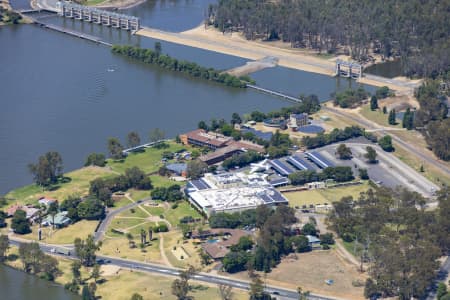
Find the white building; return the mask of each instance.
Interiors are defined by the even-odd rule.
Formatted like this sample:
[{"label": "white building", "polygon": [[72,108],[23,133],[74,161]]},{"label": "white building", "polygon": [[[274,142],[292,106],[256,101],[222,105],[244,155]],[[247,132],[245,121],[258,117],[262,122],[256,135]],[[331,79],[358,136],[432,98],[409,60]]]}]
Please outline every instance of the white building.
[{"label": "white building", "polygon": [[275,206],[281,204],[287,204],[288,200],[265,180],[266,175],[262,174],[252,174],[248,175],[243,173],[226,173],[218,175],[207,174],[202,178],[198,180],[193,180],[188,183],[186,191],[189,197],[191,203],[206,213],[208,216],[216,212],[234,212],[254,208],[260,205],[266,205]]}]

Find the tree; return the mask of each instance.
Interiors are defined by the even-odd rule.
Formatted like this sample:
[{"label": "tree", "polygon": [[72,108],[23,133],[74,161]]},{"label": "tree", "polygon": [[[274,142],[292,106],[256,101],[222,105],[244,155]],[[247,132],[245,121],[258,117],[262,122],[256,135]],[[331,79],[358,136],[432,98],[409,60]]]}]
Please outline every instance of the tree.
[{"label": "tree", "polygon": [[301,232],[302,232],[303,235],[311,235],[316,236],[317,234],[317,230],[313,223],[306,223],[302,228]]},{"label": "tree", "polygon": [[5,220],[7,216],[5,212],[1,211],[0,212],[0,228],[6,227],[7,225],[6,221]]},{"label": "tree", "polygon": [[140,233],[141,240],[141,244],[145,245],[146,243],[147,233],[145,229],[141,228]]},{"label": "tree", "polygon": [[96,265],[95,263],[91,272],[91,278],[93,278],[95,283],[97,283],[99,278],[100,278],[101,274],[100,269],[100,265],[96,263]]},{"label": "tree", "polygon": [[153,239],[153,227],[150,226],[148,229],[148,233],[149,241],[150,243]]},{"label": "tree", "polygon": [[252,277],[252,280],[250,284],[250,288],[249,292],[250,296],[250,300],[257,300],[270,299],[270,295],[267,299],[267,296],[264,291],[264,287],[263,282],[258,274],[254,273],[251,277]]},{"label": "tree", "polygon": [[321,244],[333,245],[335,242],[334,238],[332,233],[325,233],[320,235],[320,240]]},{"label": "tree", "polygon": [[96,251],[98,251],[99,250],[101,246],[101,242],[96,243],[93,236],[89,234],[85,241],[77,237],[74,241],[75,251],[75,252],[80,261],[83,266],[89,267],[94,265],[96,260]]},{"label": "tree", "polygon": [[197,271],[193,266],[190,266],[185,270],[180,271],[179,278],[174,280],[171,286],[172,295],[173,295],[179,300],[189,300],[194,298],[192,296],[188,296],[190,289],[189,281],[192,277],[194,275],[198,272]]},{"label": "tree", "polygon": [[395,151],[394,150],[394,148],[392,144],[392,139],[390,135],[386,135],[384,136],[378,140],[378,143],[383,150],[389,152]]},{"label": "tree", "polygon": [[86,159],[85,166],[95,166],[104,167],[106,164],[105,155],[101,153],[90,153]]},{"label": "tree", "polygon": [[108,139],[108,145],[107,145],[109,153],[112,158],[116,160],[124,158],[123,157],[123,151],[124,149],[120,142],[117,138],[112,138],[112,137]]},{"label": "tree", "polygon": [[81,264],[80,260],[76,259],[78,260],[74,260],[71,264],[71,269],[73,277],[74,283],[75,281],[77,285],[81,283],[81,274],[80,270],[82,265]]},{"label": "tree", "polygon": [[303,290],[300,286],[298,287],[297,288],[297,292],[299,296],[298,300],[308,300],[308,296],[310,295],[310,292],[308,291],[303,292]]},{"label": "tree", "polygon": [[131,300],[144,300],[143,296],[137,293],[134,293],[130,299]]},{"label": "tree", "polygon": [[303,235],[299,235],[301,236],[295,236],[291,238],[291,243],[293,244],[296,251],[297,252],[301,253],[311,251],[311,246],[309,245],[309,241],[307,237]]},{"label": "tree", "polygon": [[221,300],[232,300],[233,296],[232,287],[228,285],[224,284],[220,284],[218,285],[219,291],[219,293]]},{"label": "tree", "polygon": [[386,106],[382,106],[384,107],[382,108],[383,114],[387,114],[387,107]]},{"label": "tree", "polygon": [[370,109],[373,111],[379,108],[378,105],[378,99],[374,94],[371,98],[370,103]]},{"label": "tree", "polygon": [[152,144],[153,143],[163,140],[165,137],[165,132],[158,128],[154,128],[154,129],[150,131],[149,136],[149,140]]},{"label": "tree", "polygon": [[159,57],[161,55],[162,51],[162,46],[160,42],[155,42],[154,46],[154,50],[157,57]]},{"label": "tree", "polygon": [[396,119],[396,113],[395,109],[391,109],[393,110],[390,110],[388,118],[388,123],[391,125],[395,125],[397,124]]},{"label": "tree", "polygon": [[336,152],[339,158],[343,160],[347,160],[352,158],[352,153],[351,149],[344,144],[340,144],[337,148]]},{"label": "tree", "polygon": [[57,201],[55,201],[49,204],[47,211],[48,213],[52,218],[52,227],[54,230],[55,226],[55,222],[54,219],[55,217],[58,213],[59,209],[59,205]]},{"label": "tree", "polygon": [[201,129],[208,131],[206,130],[208,130],[208,126],[206,122],[202,120],[202,122],[201,120],[198,124],[198,128]]},{"label": "tree", "polygon": [[83,285],[82,293],[81,294],[82,300],[96,300],[97,297],[95,296],[96,290],[97,288],[96,283],[92,282],[91,283]]},{"label": "tree", "polygon": [[438,300],[442,299],[448,293],[446,284],[441,282],[440,282],[437,289],[436,296]]},{"label": "tree", "polygon": [[89,197],[80,203],[78,205],[76,210],[77,210],[78,217],[81,219],[94,220],[98,220],[104,217],[105,213],[105,205],[98,199]]},{"label": "tree", "polygon": [[22,234],[26,234],[31,232],[30,224],[29,223],[26,217],[26,212],[22,210],[18,209],[14,214],[11,223],[11,227],[15,233]]},{"label": "tree", "polygon": [[39,157],[37,164],[29,164],[28,166],[29,170],[33,176],[35,183],[43,187],[47,187],[53,184],[57,183],[58,178],[62,176],[63,167],[63,163],[61,155],[57,152],[51,151]]},{"label": "tree", "polygon": [[369,177],[367,169],[359,169],[359,177],[363,180],[368,180],[369,178]]},{"label": "tree", "polygon": [[239,114],[237,113],[233,113],[231,119],[231,123],[232,125],[237,124],[241,124],[242,122],[242,120]]},{"label": "tree", "polygon": [[61,274],[60,270],[58,269],[58,265],[59,263],[57,259],[49,255],[47,255],[42,252],[41,256],[39,260],[40,268],[40,270],[45,278],[50,281],[54,281],[54,280],[57,276]]},{"label": "tree", "polygon": [[8,235],[0,235],[0,262],[4,261],[5,257],[6,257],[6,253],[9,248],[9,240]]},{"label": "tree", "polygon": [[366,153],[364,156],[368,161],[368,162],[372,164],[377,163],[377,154],[374,148],[367,146],[366,149],[367,152]]},{"label": "tree", "polygon": [[141,140],[139,135],[138,132],[134,131],[128,133],[127,138],[127,146],[130,148],[132,148],[140,145],[141,144]]},{"label": "tree", "polygon": [[411,111],[409,107],[408,107],[403,116],[402,123],[402,127],[408,129],[406,130],[410,130],[414,128],[414,113],[412,112]]},{"label": "tree", "polygon": [[207,164],[202,161],[198,159],[196,160],[192,160],[188,162],[186,172],[187,172],[187,176],[192,179],[197,179],[201,177],[206,171],[207,173]]}]

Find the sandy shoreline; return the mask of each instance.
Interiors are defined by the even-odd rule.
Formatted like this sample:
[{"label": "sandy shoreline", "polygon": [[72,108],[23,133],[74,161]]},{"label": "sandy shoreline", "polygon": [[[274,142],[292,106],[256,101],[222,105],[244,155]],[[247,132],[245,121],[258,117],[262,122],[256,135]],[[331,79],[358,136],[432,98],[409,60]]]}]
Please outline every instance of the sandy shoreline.
[{"label": "sandy shoreline", "polygon": [[[167,32],[149,28],[144,28],[138,31],[137,34],[143,36],[188,46],[202,49],[252,60],[258,60],[270,55],[279,59],[278,65],[289,68],[331,76],[334,76],[336,59],[341,57],[333,57],[328,59],[317,57],[303,50],[274,46],[269,43],[250,41],[245,39],[238,33],[232,33],[223,34],[213,28],[202,25],[197,27],[180,33]],[[372,76],[369,78],[364,77],[358,81],[362,83],[377,86],[387,86],[394,90],[405,92],[411,92],[415,82],[405,79],[389,79],[385,80],[377,79]]]}]

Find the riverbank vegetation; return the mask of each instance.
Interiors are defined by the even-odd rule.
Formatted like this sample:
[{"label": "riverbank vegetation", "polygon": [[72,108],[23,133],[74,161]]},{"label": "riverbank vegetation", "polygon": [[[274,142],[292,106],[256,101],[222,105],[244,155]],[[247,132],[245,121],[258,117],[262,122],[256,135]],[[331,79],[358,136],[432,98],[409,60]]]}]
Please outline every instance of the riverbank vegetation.
[{"label": "riverbank vegetation", "polygon": [[11,10],[6,9],[0,6],[0,26],[3,22],[3,24],[18,24],[21,22],[22,18],[22,16],[18,13],[15,12]]},{"label": "riverbank vegetation", "polygon": [[143,62],[143,63],[157,65],[163,68],[187,74],[194,77],[216,82],[232,87],[241,88],[246,88],[246,84],[249,83],[253,84],[256,83],[247,76],[237,77],[215,69],[203,67],[194,62],[185,61],[170,57],[169,55],[163,54],[159,43],[155,43],[155,48],[154,50],[124,45],[125,46],[113,45],[112,50],[113,53],[118,54]]},{"label": "riverbank vegetation", "polygon": [[450,160],[450,131],[447,129],[450,128],[450,118],[448,118],[448,96],[442,88],[441,90],[441,82],[438,80],[429,80],[422,85],[416,92],[416,97],[420,105],[420,109],[415,112],[414,117],[414,126],[423,134],[428,145],[439,158],[448,161]]},{"label": "riverbank vegetation", "polygon": [[360,61],[369,61],[373,52],[384,58],[401,57],[406,75],[433,76],[444,74],[450,70],[450,58],[447,54],[450,50],[450,20],[447,16],[449,1],[431,1],[425,2],[418,0],[400,2],[393,0],[380,2],[367,0],[362,2],[334,0],[330,1],[326,0],[312,1],[313,0],[291,1],[220,0],[217,4],[209,7],[209,22],[221,30],[241,30],[247,39],[280,40],[291,43],[292,47],[310,48],[322,52],[332,53],[343,52]]},{"label": "riverbank vegetation", "polygon": [[434,279],[436,270],[439,266],[438,258],[447,253],[450,248],[450,241],[448,233],[450,229],[450,191],[448,187],[438,192],[439,209],[432,211],[423,210],[426,201],[420,194],[402,189],[395,191],[383,188],[368,191],[364,193],[357,199],[350,197],[344,197],[339,201],[333,203],[334,209],[331,213],[329,220],[334,231],[345,241],[349,243],[357,243],[362,250],[358,253],[360,257],[362,270],[364,262],[370,264],[368,270],[371,278],[367,279],[365,287],[365,298],[396,297],[403,299],[420,298],[424,296],[430,283]]}]

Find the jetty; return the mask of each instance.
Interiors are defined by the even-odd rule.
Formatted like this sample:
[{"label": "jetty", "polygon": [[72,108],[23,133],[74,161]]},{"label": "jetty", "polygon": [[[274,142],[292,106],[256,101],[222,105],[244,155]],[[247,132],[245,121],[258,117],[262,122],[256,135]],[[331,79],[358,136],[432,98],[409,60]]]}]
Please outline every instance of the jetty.
[{"label": "jetty", "polygon": [[256,90],[260,92],[275,96],[291,101],[297,103],[302,103],[302,100],[296,97],[288,95],[284,93],[268,89],[260,87],[255,85],[247,84],[246,87],[249,88]]}]

